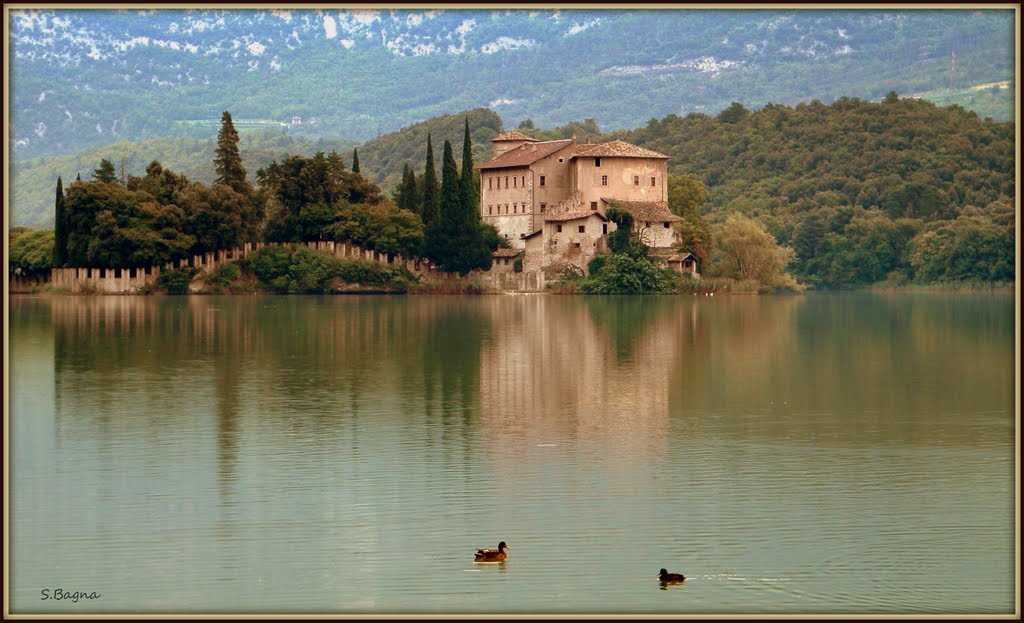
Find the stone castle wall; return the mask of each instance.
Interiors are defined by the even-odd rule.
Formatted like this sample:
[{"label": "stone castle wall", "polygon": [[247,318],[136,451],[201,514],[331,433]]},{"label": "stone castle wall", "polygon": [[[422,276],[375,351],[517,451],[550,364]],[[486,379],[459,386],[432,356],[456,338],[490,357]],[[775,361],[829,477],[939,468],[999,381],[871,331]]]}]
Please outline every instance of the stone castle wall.
[{"label": "stone castle wall", "polygon": [[[60,268],[51,270],[50,285],[73,293],[92,292],[106,294],[137,294],[156,283],[161,271],[190,267],[198,269],[197,278],[208,275],[222,265],[240,260],[264,246],[292,246],[280,243],[247,243],[241,247],[196,255],[160,266],[137,268]],[[451,274],[438,271],[425,260],[381,253],[350,244],[331,241],[314,241],[305,243],[308,248],[341,258],[362,259],[392,266],[401,266],[413,274],[428,280],[447,280],[455,277]],[[506,273],[492,269],[492,271],[477,273],[488,284],[494,283],[498,289],[530,289],[514,287],[517,285],[533,286],[538,283],[538,277],[526,278],[523,273]],[[540,276],[538,291],[543,289],[543,275]],[[32,287],[26,284],[22,291],[29,291]],[[504,284],[509,287],[501,287],[496,284]]]}]

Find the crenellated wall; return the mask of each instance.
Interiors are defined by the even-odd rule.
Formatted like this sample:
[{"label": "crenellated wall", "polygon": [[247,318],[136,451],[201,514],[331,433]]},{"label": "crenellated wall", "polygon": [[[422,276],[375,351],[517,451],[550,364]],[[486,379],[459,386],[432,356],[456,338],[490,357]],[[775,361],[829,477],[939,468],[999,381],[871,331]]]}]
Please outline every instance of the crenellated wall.
[{"label": "crenellated wall", "polygon": [[[105,294],[138,294],[156,282],[162,270],[180,269],[189,267],[198,269],[197,278],[210,274],[221,265],[241,260],[264,246],[294,246],[287,243],[247,243],[241,247],[196,255],[160,266],[137,268],[60,268],[51,270],[50,285],[54,288],[65,290],[75,293],[90,292]],[[350,244],[331,241],[314,241],[305,243],[308,248],[342,258],[367,260],[393,266],[399,266],[426,280],[439,280],[452,279],[454,275],[439,271],[425,260],[382,253]],[[495,283],[509,283],[512,287],[521,280],[529,290],[536,279],[530,281],[523,278],[500,278]],[[477,273],[485,277],[501,271]],[[36,287],[43,286],[46,282],[37,282]],[[544,288],[542,276],[540,288]]]}]

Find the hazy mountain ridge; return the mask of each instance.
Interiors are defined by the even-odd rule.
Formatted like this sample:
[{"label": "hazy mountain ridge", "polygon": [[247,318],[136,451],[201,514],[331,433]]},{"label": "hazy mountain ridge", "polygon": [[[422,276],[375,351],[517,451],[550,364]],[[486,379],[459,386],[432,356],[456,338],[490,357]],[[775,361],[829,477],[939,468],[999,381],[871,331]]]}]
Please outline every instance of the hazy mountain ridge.
[{"label": "hazy mountain ridge", "polygon": [[16,158],[73,151],[88,145],[165,136],[204,136],[208,132],[180,122],[216,118],[227,109],[238,119],[303,120],[288,131],[313,136],[367,139],[431,117],[488,106],[512,124],[528,117],[547,127],[594,116],[603,128],[635,127],[652,117],[695,111],[715,113],[733,100],[754,107],[770,102],[794,103],[814,97],[828,101],[842,95],[875,98],[892,89],[903,93],[1013,79],[1012,11],[718,11],[362,10],[156,10],[12,11],[12,148]]}]

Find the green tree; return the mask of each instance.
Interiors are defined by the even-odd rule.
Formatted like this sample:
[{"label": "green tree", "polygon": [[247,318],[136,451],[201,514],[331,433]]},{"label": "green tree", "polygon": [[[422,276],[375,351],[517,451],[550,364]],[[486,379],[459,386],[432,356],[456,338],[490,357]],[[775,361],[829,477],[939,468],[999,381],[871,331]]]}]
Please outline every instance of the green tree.
[{"label": "green tree", "polygon": [[246,171],[243,164],[238,145],[239,136],[233,124],[231,114],[224,110],[221,121],[221,127],[218,133],[214,162],[216,177],[215,183],[228,185],[237,192],[247,194],[246,181]]},{"label": "green tree", "polygon": [[706,187],[700,179],[691,174],[668,176],[668,205],[671,212],[683,218],[682,222],[676,224],[675,229],[680,235],[680,250],[693,253],[702,265],[710,259],[711,238],[710,229],[700,210],[707,201],[708,195]]},{"label": "green tree", "polygon": [[750,111],[741,104],[737,102],[732,102],[729,107],[719,113],[719,115],[715,118],[722,123],[733,124],[745,119],[750,115]]},{"label": "green tree", "polygon": [[616,228],[608,237],[607,242],[609,249],[614,254],[618,254],[626,252],[630,245],[633,222],[634,220],[632,214],[618,207],[613,204],[606,212],[607,218],[616,224]]},{"label": "green tree", "polygon": [[360,167],[358,153],[358,149],[354,147],[353,151],[353,155],[351,171],[354,173],[360,173]]},{"label": "green tree", "polygon": [[101,159],[99,167],[94,172],[93,177],[93,181],[103,183],[112,184],[116,184],[117,181],[115,168],[112,162],[106,159]]},{"label": "green tree", "polygon": [[69,217],[68,262],[69,266],[118,268],[159,265],[186,257],[196,241],[184,232],[185,216],[181,208],[173,204],[162,204],[147,192],[122,188],[117,184],[94,183],[76,183],[69,187],[66,199]]},{"label": "green tree", "polygon": [[46,276],[54,265],[55,236],[53,231],[45,230],[34,230],[22,227],[16,227],[9,230],[9,241],[8,246],[9,260],[8,267],[9,273],[24,277],[34,278]]},{"label": "green tree", "polygon": [[479,200],[477,186],[477,174],[474,170],[473,163],[471,138],[469,128],[468,116],[465,120],[461,175],[462,197],[463,209],[469,213],[475,214],[478,213],[478,206]]},{"label": "green tree", "polygon": [[795,287],[795,282],[784,270],[795,255],[791,248],[779,246],[774,238],[755,220],[739,214],[731,214],[724,223],[716,226],[713,231],[716,253],[715,263],[723,276],[744,280],[755,280],[765,286],[788,287]]},{"label": "green tree", "polygon": [[57,267],[61,267],[65,265],[67,258],[67,220],[65,196],[63,191],[62,178],[58,176],[55,201],[55,225],[54,230],[55,242],[53,258],[53,264]]},{"label": "green tree", "polygon": [[708,195],[705,185],[699,178],[692,174],[668,175],[668,206],[670,211],[678,216],[685,217],[692,215],[700,215],[701,209],[707,201]]},{"label": "green tree", "polygon": [[416,213],[418,206],[415,174],[409,164],[405,163],[403,170],[402,181],[395,193],[395,201],[400,209],[407,210]]},{"label": "green tree", "polygon": [[422,180],[423,187],[418,194],[421,198],[419,214],[423,220],[425,227],[429,227],[437,216],[440,202],[439,197],[439,190],[434,163],[431,136],[428,132],[427,139],[427,150],[424,174]]},{"label": "green tree", "polygon": [[492,262],[491,251],[483,237],[476,210],[468,210],[463,200],[463,184],[457,170],[450,141],[445,140],[443,149],[442,180],[438,215],[425,226],[425,255],[443,270],[465,274],[476,269],[488,270]]}]

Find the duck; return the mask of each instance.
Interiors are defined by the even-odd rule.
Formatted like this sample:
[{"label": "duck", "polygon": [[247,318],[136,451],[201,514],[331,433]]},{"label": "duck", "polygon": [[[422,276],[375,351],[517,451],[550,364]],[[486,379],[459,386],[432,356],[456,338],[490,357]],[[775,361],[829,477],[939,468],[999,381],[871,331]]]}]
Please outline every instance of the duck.
[{"label": "duck", "polygon": [[475,555],[475,562],[499,562],[504,561],[507,557],[506,549],[509,549],[507,545],[503,540],[499,544],[497,549],[478,549]]},{"label": "duck", "polygon": [[687,578],[683,574],[673,573],[669,573],[666,569],[662,568],[659,573],[659,578],[662,583],[679,583],[684,582]]}]

